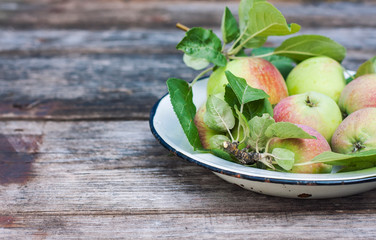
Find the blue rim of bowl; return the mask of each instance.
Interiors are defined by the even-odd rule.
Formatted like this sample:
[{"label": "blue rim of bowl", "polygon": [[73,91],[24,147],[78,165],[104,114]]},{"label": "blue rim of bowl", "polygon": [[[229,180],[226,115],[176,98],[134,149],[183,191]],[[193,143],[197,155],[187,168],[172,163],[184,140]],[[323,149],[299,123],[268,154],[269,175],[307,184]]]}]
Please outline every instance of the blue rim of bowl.
[{"label": "blue rim of bowl", "polygon": [[163,98],[164,98],[169,94],[167,93],[159,99],[154,105],[150,112],[149,125],[152,133],[159,143],[164,147],[175,155],[183,159],[214,172],[237,178],[260,182],[274,183],[276,184],[299,185],[315,186],[318,185],[347,185],[365,183],[372,182],[376,181],[376,176],[361,178],[341,180],[299,180],[287,179],[264,177],[256,176],[244,174],[215,167],[190,157],[179,151],[168,144],[158,133],[154,126],[154,118],[159,105]]}]

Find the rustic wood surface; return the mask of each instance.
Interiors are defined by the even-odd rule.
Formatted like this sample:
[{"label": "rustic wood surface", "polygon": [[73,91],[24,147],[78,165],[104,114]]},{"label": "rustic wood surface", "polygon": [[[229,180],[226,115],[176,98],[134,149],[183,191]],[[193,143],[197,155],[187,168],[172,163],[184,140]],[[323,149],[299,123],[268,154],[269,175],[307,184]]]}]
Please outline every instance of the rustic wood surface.
[{"label": "rustic wood surface", "polygon": [[[227,5],[236,12],[237,1],[168,1],[146,0],[141,1],[105,0],[80,1],[76,0],[7,0],[0,3],[0,232],[0,239],[376,239],[376,190],[349,197],[323,200],[284,199],[257,194],[225,182],[207,170],[173,156],[157,142],[150,132],[148,120],[151,107],[166,91],[165,81],[169,76],[190,80],[198,73],[185,67],[175,45],[185,34],[173,26],[178,21],[190,26],[207,26],[217,32],[223,8]],[[323,34],[341,43],[349,50],[343,66],[354,71],[364,60],[376,55],[376,2],[369,0],[347,1],[274,1],[275,5],[291,20],[303,25],[302,33]],[[270,38],[267,45],[276,46],[285,38]]]}]

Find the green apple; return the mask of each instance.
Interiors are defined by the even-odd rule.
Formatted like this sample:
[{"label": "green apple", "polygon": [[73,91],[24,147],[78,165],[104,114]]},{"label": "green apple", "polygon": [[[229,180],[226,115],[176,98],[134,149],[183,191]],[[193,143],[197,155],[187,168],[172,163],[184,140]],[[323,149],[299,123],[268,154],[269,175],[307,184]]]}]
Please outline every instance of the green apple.
[{"label": "green apple", "polygon": [[328,96],[321,93],[313,92],[306,92],[308,93],[299,94],[290,96],[280,101],[274,108],[274,119],[278,122],[288,122],[305,125],[313,128],[321,134],[330,142],[332,135],[342,121],[342,114],[336,102]]},{"label": "green apple", "polygon": [[303,61],[296,66],[290,73],[287,78],[286,82],[289,94],[292,95],[304,93],[309,91],[313,91],[317,92],[322,93],[330,97],[336,102],[338,102],[340,95],[346,84],[346,81],[344,75],[344,69],[338,62],[331,58],[322,56],[323,57],[313,57]]},{"label": "green apple", "polygon": [[225,91],[225,86],[228,82],[225,73],[226,70],[230,71],[233,74],[238,77],[244,78],[251,87],[261,89],[265,91],[270,97],[271,104],[276,104],[282,99],[288,96],[287,88],[284,79],[278,70],[273,64],[268,61],[261,58],[252,57],[248,58],[237,59],[232,61],[228,63],[226,67],[219,68],[212,73],[209,79],[207,87],[207,96],[223,92]]},{"label": "green apple", "polygon": [[334,151],[340,153],[346,154],[363,151],[367,150],[376,149],[376,108],[364,108],[350,114],[339,126],[335,132],[332,139],[331,144]]},{"label": "green apple", "polygon": [[340,108],[344,113],[349,114],[363,108],[372,107],[376,107],[376,73],[372,74],[369,74],[361,76],[352,81],[344,88],[342,92],[338,103]]},{"label": "green apple", "polygon": [[[271,151],[275,148],[284,148],[294,152],[295,156],[295,163],[302,163],[307,162],[311,160],[316,156],[326,151],[331,151],[330,146],[324,137],[318,132],[314,129],[310,127],[302,125],[296,124],[308,133],[316,137],[316,139],[282,139],[276,138],[272,139],[269,146],[270,146]],[[289,171],[295,173],[330,173],[332,168],[331,166],[321,163],[317,163],[308,165],[300,166],[295,166]]]}]

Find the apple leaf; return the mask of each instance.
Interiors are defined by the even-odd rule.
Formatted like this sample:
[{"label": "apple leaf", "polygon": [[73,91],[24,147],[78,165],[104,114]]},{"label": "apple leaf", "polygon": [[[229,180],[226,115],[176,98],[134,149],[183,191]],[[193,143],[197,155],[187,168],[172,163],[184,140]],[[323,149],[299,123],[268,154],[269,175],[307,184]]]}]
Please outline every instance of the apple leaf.
[{"label": "apple leaf", "polygon": [[221,149],[211,149],[210,152],[211,153],[216,156],[220,158],[224,159],[228,161],[235,162],[237,163],[237,161],[236,161],[232,158],[230,154],[225,151]]},{"label": "apple leaf", "polygon": [[[234,110],[236,105],[239,109],[241,105],[235,93],[229,84],[228,83],[225,87],[225,90],[224,99],[229,105]],[[235,109],[234,112],[233,110],[234,114],[235,114]]]},{"label": "apple leaf", "polygon": [[231,141],[227,136],[218,134],[219,135],[215,135],[210,138],[209,141],[210,146],[215,149],[221,149],[223,147],[223,143],[229,141],[229,142]]},{"label": "apple leaf", "polygon": [[204,121],[207,126],[212,129],[221,132],[228,132],[234,127],[235,123],[235,118],[234,116],[231,108],[226,102],[214,95],[212,95],[208,97],[206,104],[206,111],[204,115]]},{"label": "apple leaf", "polygon": [[283,169],[288,171],[291,170],[294,165],[295,159],[295,153],[287,149],[281,148],[274,148],[272,152],[274,159],[280,167],[284,168]]},{"label": "apple leaf", "polygon": [[249,121],[250,133],[250,139],[248,140],[248,144],[252,145],[250,146],[252,147],[258,151],[265,149],[267,142],[270,139],[264,135],[267,128],[271,125],[275,123],[275,120],[268,114],[264,114],[260,117],[256,116]]},{"label": "apple leaf", "polygon": [[266,129],[265,134],[266,137],[271,138],[276,137],[282,139],[293,138],[312,139],[316,139],[316,137],[309,134],[303,130],[303,129],[292,123],[286,122],[278,122],[273,124],[272,124]]},{"label": "apple leaf", "polygon": [[220,39],[211,31],[203,28],[195,27],[186,32],[186,36],[181,40],[176,47],[179,50],[181,50],[188,55],[195,58],[203,58],[217,66],[225,66],[227,62],[226,57],[222,53],[222,44]]},{"label": "apple leaf", "polygon": [[203,148],[202,147],[199,137],[197,128],[195,125],[193,120],[195,116],[196,112],[196,108],[193,102],[193,98],[192,89],[186,81],[179,79],[175,78],[171,78],[167,80],[168,90],[170,94],[170,100],[174,111],[178,119],[189,142],[195,150]]},{"label": "apple leaf", "polygon": [[268,113],[273,114],[272,106],[268,100],[269,96],[261,89],[253,88],[246,83],[245,79],[237,77],[229,71],[225,71],[226,76],[229,83],[225,89],[225,101],[232,107],[236,106],[243,109],[242,113],[243,113],[247,120],[251,119],[255,116],[260,116],[264,113]]},{"label": "apple leaf", "polygon": [[239,4],[238,12],[239,18],[239,24],[241,32],[244,32],[249,23],[250,19],[250,11],[254,4],[258,2],[264,2],[267,0],[241,0]]},{"label": "apple leaf", "polygon": [[343,154],[332,152],[324,152],[314,158],[309,162],[305,164],[319,163],[323,163],[331,165],[342,166],[343,168],[341,172],[351,171],[355,170],[359,170],[376,166],[376,148],[371,150],[365,151],[349,154]]},{"label": "apple leaf", "polygon": [[246,104],[246,103],[262,99],[269,98],[269,97],[263,90],[255,88],[253,88],[247,84],[246,80],[242,78],[237,77],[234,75],[229,71],[225,71],[226,76],[228,81],[230,85],[237,97],[241,105],[242,104]]},{"label": "apple leaf", "polygon": [[207,67],[210,63],[204,58],[198,58],[190,56],[191,55],[184,54],[183,56],[183,60],[184,62],[187,66],[196,70],[201,70]]},{"label": "apple leaf", "polygon": [[276,36],[280,36],[292,34],[297,32],[300,30],[300,26],[294,23],[290,24],[287,24],[286,20],[282,13],[270,3],[263,1],[259,1],[254,4],[249,13],[249,19],[248,24],[246,28],[246,32],[250,35],[260,36],[261,37]]},{"label": "apple leaf", "polygon": [[273,116],[273,108],[269,100],[267,99],[261,99],[246,104],[244,105],[244,109],[243,114],[246,116],[248,116],[247,119],[251,119],[256,116],[261,116],[265,113],[267,113],[271,116]]},{"label": "apple leaf", "polygon": [[[240,4],[239,5],[239,12],[238,10],[239,18],[239,22],[240,32],[243,37],[247,36],[246,30],[248,25],[250,24],[251,9],[252,9],[255,3],[260,2],[267,2],[264,0],[241,0]],[[248,40],[248,42],[244,43],[244,47],[253,48],[260,47],[267,41],[267,37],[263,37],[257,36],[253,38]]]},{"label": "apple leaf", "polygon": [[[272,63],[279,71],[285,79],[286,79],[288,75],[294,67],[295,64],[293,60],[289,58],[284,56],[275,55],[272,55],[263,57],[262,58]],[[257,56],[267,54],[274,52],[275,48],[265,47],[261,47],[252,50],[252,54],[253,56]]]},{"label": "apple leaf", "polygon": [[324,36],[316,35],[301,35],[299,36],[292,37],[284,41],[280,46],[275,49],[274,53],[278,55],[285,56],[290,58],[297,62],[299,62],[311,57],[318,56],[326,56],[334,59],[340,63],[345,58],[346,52],[346,48],[331,39]]},{"label": "apple leaf", "polygon": [[237,21],[233,15],[228,7],[226,7],[222,18],[221,28],[222,36],[223,40],[226,44],[231,42],[236,39],[236,38],[239,34],[239,29]]},{"label": "apple leaf", "polygon": [[[267,113],[271,116],[273,116],[273,109],[271,104],[269,100],[267,99],[260,99],[244,104],[243,109],[243,115],[247,118],[245,119],[249,120],[256,116],[261,116],[265,113]],[[225,88],[225,93],[224,98],[227,103],[234,109],[236,105],[240,109],[241,105],[236,95],[228,83]]]},{"label": "apple leaf", "polygon": [[279,10],[269,3],[265,1],[257,1],[250,7],[246,21],[247,25],[241,30],[242,37],[242,41],[241,45],[245,46],[249,48],[254,47],[260,47],[265,43],[268,36],[279,36],[292,34],[297,32],[300,30],[300,26],[294,23],[290,24],[287,24],[286,20]]},{"label": "apple leaf", "polygon": [[376,56],[368,60],[359,66],[359,67],[357,71],[355,76],[356,78],[366,74],[376,73]]}]

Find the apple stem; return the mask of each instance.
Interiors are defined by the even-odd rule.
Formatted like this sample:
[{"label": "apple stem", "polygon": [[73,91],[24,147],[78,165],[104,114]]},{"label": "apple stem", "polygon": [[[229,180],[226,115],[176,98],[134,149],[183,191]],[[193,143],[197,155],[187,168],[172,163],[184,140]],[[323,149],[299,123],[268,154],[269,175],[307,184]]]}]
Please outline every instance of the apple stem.
[{"label": "apple stem", "polygon": [[182,30],[186,32],[190,30],[190,28],[180,23],[176,23],[176,26],[177,28]]},{"label": "apple stem", "polygon": [[309,107],[314,107],[317,105],[311,101],[309,97],[310,96],[307,96],[306,103]]},{"label": "apple stem", "polygon": [[359,142],[357,142],[353,144],[354,148],[352,151],[353,153],[358,152],[362,149],[363,149],[366,147],[364,146]]}]

